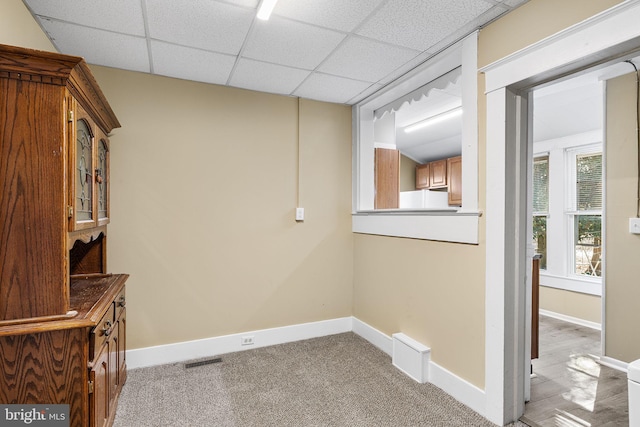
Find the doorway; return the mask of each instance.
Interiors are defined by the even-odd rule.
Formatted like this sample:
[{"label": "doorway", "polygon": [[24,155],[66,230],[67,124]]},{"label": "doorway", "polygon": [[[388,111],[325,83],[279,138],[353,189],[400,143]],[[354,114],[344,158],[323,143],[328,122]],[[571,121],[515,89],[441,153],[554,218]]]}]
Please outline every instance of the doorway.
[{"label": "doorway", "polygon": [[488,254],[486,264],[486,353],[485,388],[487,417],[498,424],[503,425],[519,418],[524,412],[525,384],[529,375],[528,352],[531,344],[527,342],[527,308],[526,285],[533,252],[528,246],[527,222],[532,211],[527,208],[527,167],[529,134],[527,129],[529,105],[527,89],[597,66],[602,67],[631,57],[640,45],[640,28],[632,29],[633,23],[640,19],[640,4],[625,2],[611,8],[606,13],[584,21],[569,29],[482,69],[485,74],[487,107],[486,184],[486,245]]},{"label": "doorway", "polygon": [[[604,409],[621,409],[614,405],[625,399],[612,399],[613,407],[601,404],[606,395],[597,391],[611,388],[613,398],[624,386],[624,373],[600,366],[602,303],[602,272],[604,197],[603,155],[604,151],[604,83],[602,77],[609,72],[606,68],[573,76],[532,89],[529,94],[532,110],[529,119],[532,129],[530,142],[532,157],[527,159],[531,182],[528,186],[529,208],[532,212],[532,235],[534,251],[541,260],[533,263],[533,272],[532,291],[540,295],[540,306],[532,305],[532,342],[530,390],[524,392],[529,397],[522,421],[535,425],[597,425]],[[539,342],[535,333],[539,325]]]}]

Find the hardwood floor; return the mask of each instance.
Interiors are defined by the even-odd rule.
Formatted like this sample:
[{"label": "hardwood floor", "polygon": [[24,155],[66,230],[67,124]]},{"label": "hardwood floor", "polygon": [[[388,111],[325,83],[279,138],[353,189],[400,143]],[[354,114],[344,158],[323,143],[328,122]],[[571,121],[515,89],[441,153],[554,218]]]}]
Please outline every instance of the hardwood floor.
[{"label": "hardwood floor", "polygon": [[599,364],[598,360],[601,353],[600,331],[540,315],[540,345],[539,358],[533,361],[533,371],[535,376],[531,381],[531,401],[526,404],[525,413],[520,420],[534,427],[601,427],[628,426],[628,397],[626,373]]}]

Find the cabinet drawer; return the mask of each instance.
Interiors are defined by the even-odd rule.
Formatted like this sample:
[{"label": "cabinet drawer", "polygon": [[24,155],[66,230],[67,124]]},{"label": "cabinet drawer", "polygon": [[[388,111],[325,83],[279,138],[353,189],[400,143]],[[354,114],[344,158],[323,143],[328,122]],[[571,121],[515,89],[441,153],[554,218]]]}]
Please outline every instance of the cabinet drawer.
[{"label": "cabinet drawer", "polygon": [[89,360],[94,360],[94,357],[113,332],[113,330],[115,323],[115,308],[113,303],[110,304],[108,309],[96,326],[91,330],[89,346]]}]

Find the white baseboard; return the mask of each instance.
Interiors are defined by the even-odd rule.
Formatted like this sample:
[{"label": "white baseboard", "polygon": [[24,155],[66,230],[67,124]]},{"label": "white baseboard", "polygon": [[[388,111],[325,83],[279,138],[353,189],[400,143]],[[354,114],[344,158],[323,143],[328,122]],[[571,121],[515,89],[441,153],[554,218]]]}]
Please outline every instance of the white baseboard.
[{"label": "white baseboard", "polygon": [[438,387],[459,401],[480,414],[486,417],[486,399],[485,391],[472,384],[456,375],[432,361],[429,362],[429,382]]},{"label": "white baseboard", "polygon": [[594,322],[574,317],[542,309],[538,312],[542,315],[546,316],[565,321],[571,323],[587,327],[598,330],[601,330],[601,324]]},{"label": "white baseboard", "polygon": [[353,327],[352,331],[366,340],[390,356],[392,356],[393,347],[392,338],[362,321],[354,317],[353,318]]},{"label": "white baseboard", "polygon": [[[354,317],[345,317],[336,319],[247,332],[165,345],[129,350],[126,353],[128,369],[132,369],[174,363],[239,351],[347,332],[354,332],[391,357],[393,353],[393,342],[391,337]],[[428,377],[430,382],[485,417],[485,392],[430,360],[428,367]],[[242,337],[253,336],[254,345],[241,345]]]},{"label": "white baseboard", "polygon": [[628,372],[628,363],[612,358],[605,356],[603,356],[599,358],[599,363],[603,365],[626,373]]},{"label": "white baseboard", "polygon": [[[335,319],[247,332],[165,345],[130,350],[126,351],[127,363],[127,368],[132,369],[174,363],[239,351],[280,344],[352,331],[352,317]],[[253,336],[254,345],[241,345],[241,337]]]},{"label": "white baseboard", "polygon": [[[486,402],[485,391],[479,388],[454,374],[430,360],[429,365],[428,381],[470,408],[482,415],[486,417]],[[392,356],[393,348],[392,338],[369,325],[354,317],[353,320],[353,332],[362,337],[383,351],[390,356]]]}]

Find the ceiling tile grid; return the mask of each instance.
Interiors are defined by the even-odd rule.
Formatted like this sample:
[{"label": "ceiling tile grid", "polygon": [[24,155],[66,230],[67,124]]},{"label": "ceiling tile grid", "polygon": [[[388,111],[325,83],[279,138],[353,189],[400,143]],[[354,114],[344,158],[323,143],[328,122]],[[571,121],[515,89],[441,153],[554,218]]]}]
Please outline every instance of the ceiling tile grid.
[{"label": "ceiling tile grid", "polygon": [[86,57],[88,63],[184,79],[338,103],[354,104],[401,76],[436,53],[478,28],[527,1],[521,0],[279,0],[269,21],[261,21],[255,17],[260,0],[23,0],[59,52]]}]

